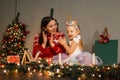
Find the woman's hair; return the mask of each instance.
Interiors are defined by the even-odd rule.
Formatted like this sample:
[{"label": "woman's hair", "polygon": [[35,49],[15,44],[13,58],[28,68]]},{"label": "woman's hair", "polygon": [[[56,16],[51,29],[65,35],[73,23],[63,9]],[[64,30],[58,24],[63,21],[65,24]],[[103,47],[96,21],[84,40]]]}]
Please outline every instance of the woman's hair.
[{"label": "woman's hair", "polygon": [[[40,30],[41,28],[39,40],[39,44],[42,44],[43,42],[43,37],[42,33],[47,26],[48,24],[51,20],[55,20],[58,26],[57,20],[52,17],[48,16],[44,17],[43,17],[41,21]],[[47,41],[47,46],[49,46],[49,43]],[[57,30],[58,32],[58,27]],[[47,32],[46,31],[46,33],[47,33]]]}]

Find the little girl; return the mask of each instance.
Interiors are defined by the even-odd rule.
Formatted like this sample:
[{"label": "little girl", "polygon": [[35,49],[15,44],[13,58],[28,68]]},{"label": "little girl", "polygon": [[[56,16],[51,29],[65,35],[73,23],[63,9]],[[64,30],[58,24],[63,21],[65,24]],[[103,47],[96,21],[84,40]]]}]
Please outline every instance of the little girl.
[{"label": "little girl", "polygon": [[[63,45],[66,50],[66,51],[69,55],[69,57],[66,61],[67,63],[74,64],[78,64],[90,66],[88,65],[92,64],[92,54],[88,52],[84,52],[83,50],[83,46],[82,41],[80,34],[80,30],[79,26],[78,26],[76,21],[68,20],[70,21],[66,22],[67,34],[70,41],[69,42],[69,46],[67,43],[65,37],[64,38],[62,37],[59,38],[59,41],[61,45]],[[96,63],[97,65],[97,61],[96,59]]]}]

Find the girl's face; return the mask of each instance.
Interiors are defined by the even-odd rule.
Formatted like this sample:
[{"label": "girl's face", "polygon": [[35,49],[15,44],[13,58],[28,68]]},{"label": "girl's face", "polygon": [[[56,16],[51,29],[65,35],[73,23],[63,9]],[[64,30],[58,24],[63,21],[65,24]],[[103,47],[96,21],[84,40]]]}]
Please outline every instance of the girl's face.
[{"label": "girl's face", "polygon": [[48,24],[45,29],[48,34],[52,34],[53,32],[53,34],[57,32],[57,28],[58,28],[57,24],[55,20],[51,20]]},{"label": "girl's face", "polygon": [[68,38],[71,40],[77,36],[80,32],[81,31],[74,26],[67,26],[67,30]]}]

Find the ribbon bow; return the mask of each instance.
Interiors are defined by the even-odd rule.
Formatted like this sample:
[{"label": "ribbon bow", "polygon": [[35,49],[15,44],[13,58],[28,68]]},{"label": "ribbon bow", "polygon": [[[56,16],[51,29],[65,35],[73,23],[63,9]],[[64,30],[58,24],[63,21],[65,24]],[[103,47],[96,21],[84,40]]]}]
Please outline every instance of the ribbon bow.
[{"label": "ribbon bow", "polygon": [[109,36],[108,31],[106,27],[104,30],[104,33],[100,35],[100,37],[101,39],[97,42],[101,43],[105,43],[109,42],[110,34]]}]

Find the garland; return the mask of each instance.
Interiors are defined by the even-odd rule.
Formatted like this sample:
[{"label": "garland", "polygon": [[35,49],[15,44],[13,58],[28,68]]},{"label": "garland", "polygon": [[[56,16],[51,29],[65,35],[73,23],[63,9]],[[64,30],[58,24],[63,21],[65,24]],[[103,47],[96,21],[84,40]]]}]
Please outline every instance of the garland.
[{"label": "garland", "polygon": [[50,65],[44,60],[42,59],[37,62],[32,62],[28,64],[19,65],[19,64],[10,63],[5,65],[1,65],[0,70],[4,70],[1,72],[3,72],[8,75],[10,74],[17,73],[29,73],[31,74],[41,72],[41,74],[44,74],[45,72],[50,76],[48,77],[56,78],[54,77],[58,78],[69,77],[76,80],[76,79],[79,80],[94,79],[101,79],[99,80],[106,78],[104,77],[112,78],[116,80],[120,80],[120,64],[104,65],[99,66],[95,65],[87,66],[82,66],[77,64],[73,65],[67,64],[59,65],[61,64],[50,64]]}]

